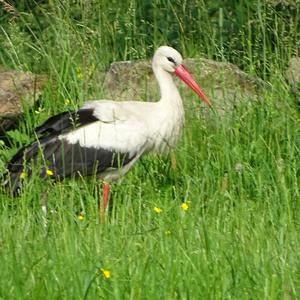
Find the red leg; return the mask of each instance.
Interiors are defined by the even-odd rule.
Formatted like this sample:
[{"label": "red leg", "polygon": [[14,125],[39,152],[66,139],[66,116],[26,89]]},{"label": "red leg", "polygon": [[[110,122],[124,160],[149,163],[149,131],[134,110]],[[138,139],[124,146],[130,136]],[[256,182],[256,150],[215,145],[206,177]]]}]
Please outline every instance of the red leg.
[{"label": "red leg", "polygon": [[102,202],[99,201],[99,211],[101,216],[103,216],[104,215],[106,210],[108,206],[109,201],[109,197],[110,187],[109,183],[105,182],[103,182],[102,189]]}]

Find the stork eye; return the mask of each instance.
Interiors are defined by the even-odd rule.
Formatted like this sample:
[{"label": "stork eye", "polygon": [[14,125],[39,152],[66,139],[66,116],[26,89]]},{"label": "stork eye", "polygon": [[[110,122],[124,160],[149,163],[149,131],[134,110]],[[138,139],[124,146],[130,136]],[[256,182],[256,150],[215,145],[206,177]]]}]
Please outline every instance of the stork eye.
[{"label": "stork eye", "polygon": [[175,61],[172,57],[167,57],[168,60],[173,63],[176,64]]}]

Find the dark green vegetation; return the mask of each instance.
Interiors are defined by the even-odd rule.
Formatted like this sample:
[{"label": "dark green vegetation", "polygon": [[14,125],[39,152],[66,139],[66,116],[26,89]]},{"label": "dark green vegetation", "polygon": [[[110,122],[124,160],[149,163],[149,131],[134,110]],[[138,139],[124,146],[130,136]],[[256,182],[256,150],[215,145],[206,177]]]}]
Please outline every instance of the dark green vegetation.
[{"label": "dark green vegetation", "polygon": [[[299,112],[283,77],[283,72],[290,57],[299,53],[300,28],[299,19],[300,5],[294,1],[98,1],[77,1],[13,1],[15,6],[0,14],[0,63],[5,67],[50,74],[50,79],[37,108],[25,110],[25,116],[18,129],[9,133],[11,146],[0,145],[1,170],[6,160],[21,146],[29,141],[32,128],[39,124],[51,114],[80,105],[86,99],[101,98],[102,92],[95,83],[97,70],[106,69],[111,61],[149,57],[158,45],[167,44],[175,47],[186,56],[201,56],[234,62],[246,71],[259,76],[270,82],[272,88],[264,93],[259,104],[241,105],[224,121],[214,114],[204,118],[192,104],[191,93],[188,97],[183,93],[187,115],[187,122],[182,139],[175,152],[177,164],[176,169],[171,168],[169,159],[152,156],[143,158],[127,176],[114,185],[112,210],[106,223],[100,222],[97,212],[98,185],[95,179],[70,180],[60,184],[42,183],[36,178],[29,183],[22,196],[13,199],[1,193],[0,230],[0,299],[267,299],[294,299],[300,296],[300,225],[299,157],[300,141]],[[42,226],[39,204],[41,190],[48,191],[50,214],[47,234]],[[105,278],[100,268],[111,271],[111,278]],[[182,201],[187,201],[189,208],[185,212],[181,207]],[[77,218],[80,211],[85,213],[83,220]],[[161,208],[160,214],[154,211],[154,207]],[[65,99],[70,99],[70,104],[65,105]]]}]

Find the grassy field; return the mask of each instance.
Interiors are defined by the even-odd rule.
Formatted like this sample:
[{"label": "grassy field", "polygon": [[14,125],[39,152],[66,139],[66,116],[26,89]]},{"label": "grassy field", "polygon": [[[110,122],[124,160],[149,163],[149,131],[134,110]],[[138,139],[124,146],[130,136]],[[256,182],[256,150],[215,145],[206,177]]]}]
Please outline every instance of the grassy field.
[{"label": "grassy field", "polygon": [[[0,61],[6,67],[50,74],[51,80],[44,91],[38,107],[27,109],[18,129],[9,133],[10,145],[0,145],[1,171],[6,161],[23,144],[29,142],[31,130],[52,114],[66,109],[65,99],[72,101],[67,108],[77,107],[86,99],[101,98],[103,92],[94,86],[96,69],[106,69],[112,60],[150,56],[157,45],[167,43],[178,48],[185,56],[199,55],[234,61],[251,73],[256,73],[267,80],[272,88],[261,95],[260,103],[242,104],[228,115],[225,123],[217,114],[200,112],[190,104],[193,96],[185,97],[186,123],[182,138],[174,153],[177,164],[173,169],[169,157],[146,156],[121,180],[113,185],[111,210],[105,223],[99,219],[97,207],[100,186],[95,178],[68,180],[62,183],[42,182],[37,178],[29,182],[22,196],[13,199],[0,193],[0,299],[296,299],[300,297],[300,163],[299,156],[300,142],[299,111],[282,75],[288,59],[299,50],[293,43],[297,29],[290,21],[257,5],[257,36],[252,36],[249,28],[238,32],[243,47],[237,50],[234,38],[230,44],[219,31],[225,29],[228,21],[219,8],[216,23],[204,14],[206,6],[199,0],[195,12],[186,4],[158,1],[152,5],[152,17],[144,24],[139,18],[143,7],[138,7],[135,1],[128,1],[122,6],[115,2],[101,1],[101,10],[79,1],[72,7],[65,7],[58,1],[50,1],[47,7],[42,6],[30,13],[22,13],[8,25],[2,18]],[[50,211],[47,231],[42,225],[42,215],[39,204],[41,191],[47,191]],[[201,29],[202,47],[198,46],[193,30],[184,38],[189,26],[207,25],[207,31]],[[165,34],[157,22],[161,13],[172,11],[164,21],[171,29]],[[191,21],[202,14],[203,18],[192,25]],[[152,25],[150,38],[145,28]],[[249,10],[244,16],[250,22]]]}]

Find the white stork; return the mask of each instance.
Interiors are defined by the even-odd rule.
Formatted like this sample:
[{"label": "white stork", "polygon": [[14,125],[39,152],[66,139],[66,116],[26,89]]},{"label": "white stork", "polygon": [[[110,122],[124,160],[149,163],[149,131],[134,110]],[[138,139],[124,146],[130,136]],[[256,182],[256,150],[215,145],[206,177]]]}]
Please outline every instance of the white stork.
[{"label": "white stork", "polygon": [[102,215],[108,206],[109,192],[109,182],[117,179],[128,171],[143,154],[154,151],[160,153],[167,151],[177,143],[184,120],[184,113],[182,100],[172,77],[174,73],[189,86],[203,101],[210,105],[210,102],[182,64],[182,57],[179,52],[169,46],[162,46],[157,49],[152,60],[152,67],[160,88],[161,98],[158,102],[123,101],[119,102],[110,100],[90,101],[86,103],[79,110],[64,112],[49,118],[40,126],[35,129],[38,139],[15,154],[7,165],[9,177],[7,183],[15,194],[22,186],[21,176],[25,173],[28,179],[32,173],[32,167],[43,161],[44,165],[37,170],[40,176],[44,178],[48,175],[54,178],[60,178],[76,176],[88,176],[96,173],[103,182],[103,200],[99,207]]}]

